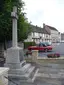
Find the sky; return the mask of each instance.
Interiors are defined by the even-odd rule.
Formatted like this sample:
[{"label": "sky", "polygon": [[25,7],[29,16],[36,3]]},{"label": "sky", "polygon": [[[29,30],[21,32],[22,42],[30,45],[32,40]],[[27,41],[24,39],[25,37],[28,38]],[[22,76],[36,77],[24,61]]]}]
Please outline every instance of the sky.
[{"label": "sky", "polygon": [[25,2],[24,11],[25,13],[26,11],[26,17],[27,17],[29,22],[30,22],[34,25],[36,25],[40,27],[43,27],[43,23],[45,23],[45,24],[56,28],[59,32],[63,33],[64,31],[64,0],[22,0]]}]

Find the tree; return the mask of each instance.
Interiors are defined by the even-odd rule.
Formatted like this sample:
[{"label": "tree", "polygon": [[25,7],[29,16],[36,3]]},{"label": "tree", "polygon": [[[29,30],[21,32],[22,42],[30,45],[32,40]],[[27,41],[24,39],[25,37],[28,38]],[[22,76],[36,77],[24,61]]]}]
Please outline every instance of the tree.
[{"label": "tree", "polygon": [[[0,51],[4,50],[3,49],[2,50],[3,46],[5,46],[5,43],[7,41],[12,40],[12,24],[11,13],[14,5],[16,5],[18,9],[18,41],[22,40],[22,41],[27,38],[27,37],[30,32],[30,23],[29,25],[28,21],[25,16],[24,13],[22,13],[23,8],[24,4],[23,0],[21,4],[20,5],[19,0],[0,0]],[[3,55],[3,52],[2,53]],[[4,44],[4,45],[3,45],[3,44]]]},{"label": "tree", "polygon": [[11,37],[12,33],[12,26],[11,13],[12,10],[14,5],[16,5],[18,8],[18,37],[19,41],[22,40],[22,41],[27,38],[28,35],[30,31],[30,25],[27,20],[25,16],[24,17],[24,13],[22,13],[22,9],[20,8],[23,8],[24,4],[23,0],[21,4],[20,5],[19,0],[1,0],[0,3],[0,8],[1,6],[0,11],[0,33],[1,31],[0,36],[0,42],[3,42],[8,41],[12,39],[12,35]]},{"label": "tree", "polygon": [[[28,35],[31,31],[30,24],[28,22],[26,18],[25,20],[25,16],[22,15],[24,14],[20,14],[19,16],[18,25],[18,29],[19,27],[18,31],[19,41],[22,40],[20,41],[24,41],[25,38],[26,40]],[[29,28],[29,29],[28,30],[28,28]]]}]

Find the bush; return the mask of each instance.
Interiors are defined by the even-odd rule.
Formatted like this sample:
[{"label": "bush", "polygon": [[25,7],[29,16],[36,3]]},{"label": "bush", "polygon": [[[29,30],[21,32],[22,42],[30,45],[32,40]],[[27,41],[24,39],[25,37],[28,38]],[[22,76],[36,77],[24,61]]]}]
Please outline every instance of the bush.
[{"label": "bush", "polygon": [[59,53],[56,53],[52,54],[48,54],[47,57],[50,58],[56,58],[60,57],[60,54]]},{"label": "bush", "polygon": [[35,46],[37,44],[34,42],[24,42],[24,49],[28,48],[30,46]]}]

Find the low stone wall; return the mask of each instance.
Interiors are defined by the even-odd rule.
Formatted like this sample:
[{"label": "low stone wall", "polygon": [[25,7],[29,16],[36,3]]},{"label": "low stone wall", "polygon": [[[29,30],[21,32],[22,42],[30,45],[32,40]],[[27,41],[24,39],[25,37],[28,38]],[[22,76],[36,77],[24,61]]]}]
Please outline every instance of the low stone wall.
[{"label": "low stone wall", "polygon": [[44,58],[40,57],[37,57],[38,62],[43,63],[55,63],[60,64],[64,64],[64,57],[54,58],[48,58],[42,57]]},{"label": "low stone wall", "polygon": [[25,58],[27,62],[32,62],[43,63],[41,64],[46,63],[58,63],[63,64],[64,62],[64,57],[55,58],[51,58],[43,57],[38,56],[38,50],[33,50],[32,52],[32,56],[29,58]]},{"label": "low stone wall", "polygon": [[8,85],[8,81],[7,76],[8,78],[8,72],[9,68],[0,67],[0,85]]}]

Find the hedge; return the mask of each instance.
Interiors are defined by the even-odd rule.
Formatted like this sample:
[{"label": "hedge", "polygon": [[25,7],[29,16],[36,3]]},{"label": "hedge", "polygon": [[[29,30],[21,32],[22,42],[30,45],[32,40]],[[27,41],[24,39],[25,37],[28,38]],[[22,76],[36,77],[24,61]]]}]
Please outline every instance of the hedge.
[{"label": "hedge", "polygon": [[30,46],[35,46],[37,44],[34,42],[24,42],[24,49],[28,48]]}]

